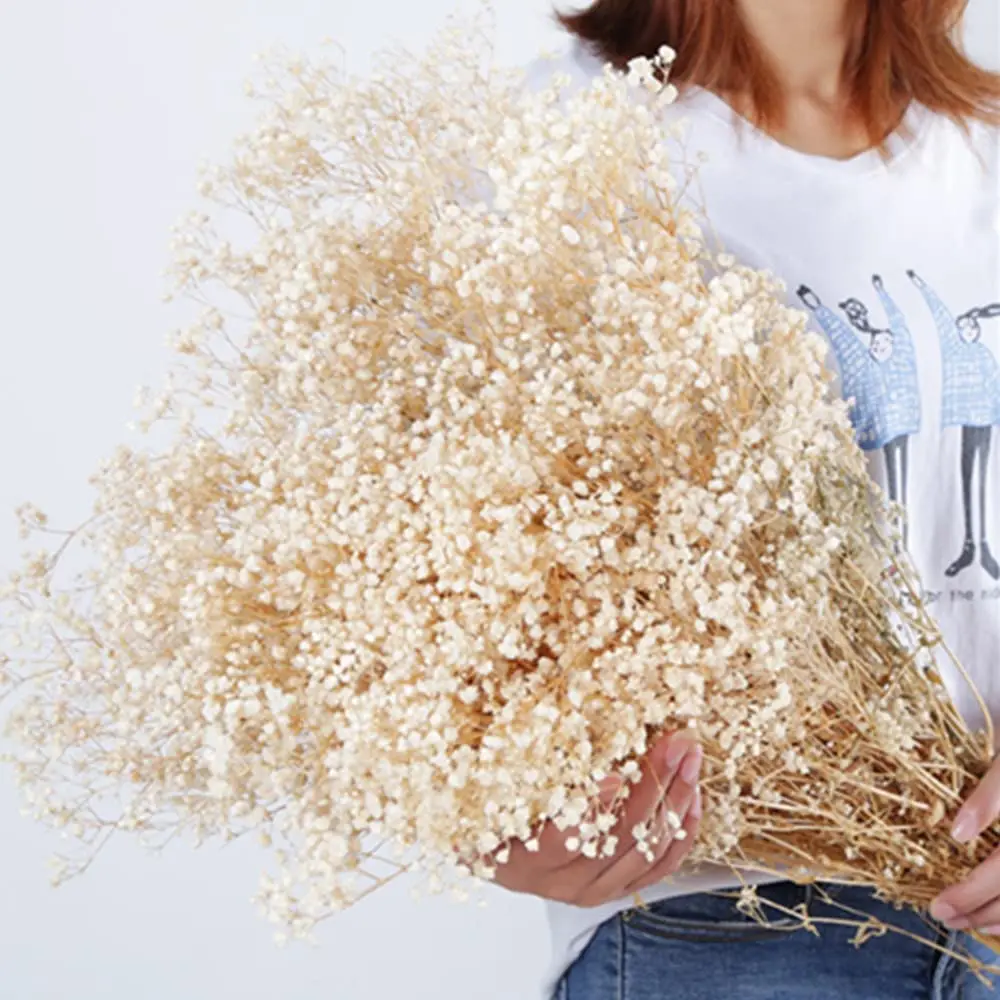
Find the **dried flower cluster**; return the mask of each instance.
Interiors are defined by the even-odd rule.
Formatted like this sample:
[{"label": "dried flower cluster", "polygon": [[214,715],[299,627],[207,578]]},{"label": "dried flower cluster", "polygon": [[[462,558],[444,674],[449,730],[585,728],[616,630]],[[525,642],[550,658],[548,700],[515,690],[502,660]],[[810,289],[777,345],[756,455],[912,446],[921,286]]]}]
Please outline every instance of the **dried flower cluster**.
[{"label": "dried flower cluster", "polygon": [[[931,666],[939,640],[886,528],[886,501],[874,494],[843,403],[831,396],[823,345],[772,279],[711,251],[680,194],[687,175],[660,77],[670,52],[569,97],[563,78],[535,95],[491,65],[487,30],[467,23],[450,27],[425,57],[388,56],[369,79],[352,80],[330,63],[275,60],[260,92],[267,114],[227,168],[209,172],[202,191],[217,207],[177,231],[177,289],[206,303],[203,317],[177,337],[178,364],[141,423],[178,422],[171,444],[157,454],[122,448],[100,469],[95,517],[54,552],[31,553],[5,590],[4,624],[16,649],[5,664],[20,778],[35,814],[81,840],[81,868],[114,830],[131,830],[154,844],[186,831],[199,839],[255,832],[276,845],[282,865],[260,894],[271,918],[298,934],[412,864],[450,882],[467,868],[486,876],[511,837],[531,843],[541,821],[553,820],[585,855],[612,852],[616,806],[594,807],[598,782],[616,769],[639,778],[636,761],[665,728],[694,726],[705,745],[705,816],[695,856],[742,865],[807,866],[882,887],[891,898],[920,905],[967,866],[940,824],[982,769],[983,741],[967,731]],[[53,587],[59,556],[75,538],[94,550],[94,565],[72,589]],[[23,534],[50,531],[40,510],[23,507]],[[221,234],[233,212],[246,231],[240,241]]]}]

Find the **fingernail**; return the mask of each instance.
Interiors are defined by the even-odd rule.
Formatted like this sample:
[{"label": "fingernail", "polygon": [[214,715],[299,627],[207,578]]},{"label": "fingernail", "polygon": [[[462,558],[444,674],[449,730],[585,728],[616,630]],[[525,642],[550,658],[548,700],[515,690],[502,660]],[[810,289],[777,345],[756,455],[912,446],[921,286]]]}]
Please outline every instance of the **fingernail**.
[{"label": "fingernail", "polygon": [[663,758],[666,769],[671,772],[676,771],[684,757],[690,749],[690,744],[682,739],[674,738],[671,742]]},{"label": "fingernail", "polygon": [[988,936],[1000,936],[1000,924],[994,924],[979,929],[981,933]]},{"label": "fingernail", "polygon": [[696,745],[688,754],[680,770],[680,777],[687,783],[693,785],[697,781],[701,766],[702,758],[702,748]]},{"label": "fingernail", "polygon": [[950,923],[957,915],[957,910],[946,902],[942,902],[935,900],[930,907],[930,913],[933,918],[943,923]]},{"label": "fingernail", "polygon": [[974,814],[969,812],[960,811],[951,832],[953,839],[959,843],[965,843],[971,841],[975,836],[977,832],[977,820]]},{"label": "fingernail", "polygon": [[690,814],[696,819],[700,818],[702,814],[702,798],[700,785],[695,790],[693,801],[690,810]]}]

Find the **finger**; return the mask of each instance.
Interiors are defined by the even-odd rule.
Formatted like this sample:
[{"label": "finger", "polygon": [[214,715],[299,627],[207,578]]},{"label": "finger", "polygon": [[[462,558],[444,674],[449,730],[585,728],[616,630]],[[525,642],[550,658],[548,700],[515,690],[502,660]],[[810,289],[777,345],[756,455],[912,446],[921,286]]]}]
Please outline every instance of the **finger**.
[{"label": "finger", "polygon": [[631,833],[632,828],[639,823],[650,821],[670,788],[675,776],[685,759],[698,745],[694,736],[683,731],[671,735],[659,741],[642,763],[643,778],[631,789],[615,831]]},{"label": "finger", "polygon": [[[578,832],[572,829],[560,831],[551,823],[547,823],[539,831],[535,843],[515,841],[510,844],[506,862],[509,866],[497,880],[510,890],[540,893],[550,898],[586,905],[594,881],[609,864],[607,857],[589,858],[566,846],[567,840]],[[641,779],[632,786],[616,775],[604,780],[599,801],[606,808],[612,806],[617,798],[625,797],[622,814],[610,832],[617,840],[615,857],[632,852],[640,865],[647,862],[634,849],[633,826],[651,820],[676,770],[689,750],[698,744],[687,730],[662,737],[641,763]]]},{"label": "finger", "polygon": [[684,838],[674,838],[665,854],[636,882],[626,888],[626,894],[639,892],[646,888],[658,884],[676,873],[693,847],[702,813],[702,799],[700,789],[695,789],[693,801],[683,821]]},{"label": "finger", "polygon": [[[606,863],[604,858],[588,858],[566,846],[579,831],[574,828],[558,829],[554,823],[548,822],[541,825],[534,838],[526,842],[514,840],[492,852],[492,858],[502,870],[499,880],[505,887],[514,891],[526,891],[531,888],[543,888],[548,892],[561,892],[566,888],[588,884]],[[674,757],[676,752],[670,750],[674,735],[667,734],[657,742],[641,765],[645,772],[638,783],[631,785],[620,775],[611,775],[601,781],[597,805],[602,810],[613,808],[618,800],[625,797],[627,811],[633,813],[655,794],[657,777],[654,772],[656,765]],[[613,833],[621,839],[621,830],[613,829]]]},{"label": "finger", "polygon": [[699,781],[703,756],[702,747],[696,746],[686,757],[668,791],[664,803],[664,808],[682,823],[687,816],[694,803],[699,791]]},{"label": "finger", "polygon": [[670,850],[676,841],[675,830],[668,824],[666,814],[669,810],[679,817],[686,818],[694,798],[699,776],[702,757],[701,747],[695,744],[684,757],[673,780],[666,790],[666,795],[658,813],[656,834],[659,838],[653,846],[652,858],[641,852],[631,831],[622,846],[610,863],[596,877],[587,892],[601,898],[614,899],[627,894],[629,887],[644,877],[651,867],[657,865]]},{"label": "finger", "polygon": [[994,763],[958,812],[952,830],[952,837],[960,843],[966,843],[974,839],[1000,815],[1000,757]]},{"label": "finger", "polygon": [[983,930],[993,934],[1000,925],[1000,897],[994,897],[990,902],[976,910],[962,917],[956,918],[951,925],[956,930],[974,929]]},{"label": "finger", "polygon": [[699,781],[703,756],[701,746],[696,746],[685,758],[667,793],[660,810],[660,815],[663,826],[664,839],[650,864],[658,864],[665,854],[675,845],[682,845],[687,836],[686,832],[680,833],[699,793]]},{"label": "finger", "polygon": [[932,903],[930,909],[931,916],[950,927],[958,929],[957,921],[968,917],[991,902],[1000,892],[1000,851],[995,851],[989,858],[974,869],[963,881],[940,894]]},{"label": "finger", "polygon": [[[513,840],[491,852],[491,858],[500,864],[510,866],[510,870],[523,869],[533,872],[540,867],[553,871],[560,869],[580,858],[579,853],[568,849],[566,845],[567,840],[579,832],[575,828],[558,829],[554,823],[546,822],[541,825],[534,838],[527,841]],[[598,802],[601,807],[609,809],[623,792],[627,781],[619,775],[611,775],[601,781]]]},{"label": "finger", "polygon": [[610,860],[603,859],[596,877],[602,875],[622,859],[637,854],[634,828],[641,824],[651,833],[661,820],[668,830],[663,805],[677,813],[687,810],[698,780],[702,751],[700,745],[689,735],[683,733],[674,735],[660,751],[659,759],[654,755],[650,761],[651,769],[637,788],[637,794],[628,802],[613,832],[618,838],[618,848]]}]

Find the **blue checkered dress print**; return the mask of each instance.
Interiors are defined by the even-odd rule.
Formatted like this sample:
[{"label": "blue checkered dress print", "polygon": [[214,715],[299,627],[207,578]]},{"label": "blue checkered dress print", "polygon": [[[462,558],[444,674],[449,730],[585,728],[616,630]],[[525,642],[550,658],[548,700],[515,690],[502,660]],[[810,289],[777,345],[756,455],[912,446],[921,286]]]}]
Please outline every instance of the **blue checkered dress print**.
[{"label": "blue checkered dress print", "polygon": [[850,413],[859,446],[866,451],[882,448],[894,438],[889,436],[886,420],[887,388],[881,365],[871,355],[868,349],[845,321],[824,304],[814,309],[817,320],[831,341],[840,369],[842,395],[846,400],[855,400]]},{"label": "blue checkered dress print", "polygon": [[884,309],[892,336],[892,355],[883,365],[887,396],[885,414],[888,440],[919,433],[921,425],[921,403],[915,346],[903,312],[882,285],[876,288]]},{"label": "blue checkered dress print", "polygon": [[923,283],[918,286],[931,312],[939,333],[942,359],[942,427],[986,427],[1000,424],[1000,367],[990,349],[980,341],[967,342],[962,339],[956,319],[932,288]]}]

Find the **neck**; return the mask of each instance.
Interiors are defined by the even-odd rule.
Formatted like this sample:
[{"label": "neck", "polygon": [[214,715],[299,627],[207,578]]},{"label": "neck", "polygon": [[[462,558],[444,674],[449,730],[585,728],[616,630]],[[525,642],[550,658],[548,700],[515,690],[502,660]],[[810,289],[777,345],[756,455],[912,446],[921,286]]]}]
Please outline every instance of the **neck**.
[{"label": "neck", "polygon": [[831,105],[840,103],[845,93],[844,66],[851,35],[850,0],[736,0],[746,26],[766,54],[787,98],[794,99],[802,97]]},{"label": "neck", "polygon": [[[806,153],[845,160],[872,147],[868,127],[857,117],[854,94],[845,67],[856,27],[853,14],[861,0],[733,0],[747,30],[762,51],[781,96],[782,111],[765,124],[768,132],[782,144]],[[750,106],[748,93],[725,95],[737,110],[751,117],[757,109]]]}]

